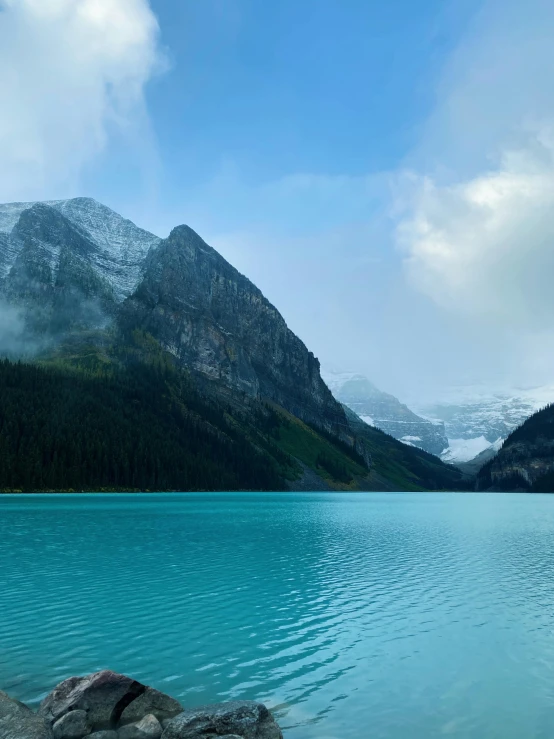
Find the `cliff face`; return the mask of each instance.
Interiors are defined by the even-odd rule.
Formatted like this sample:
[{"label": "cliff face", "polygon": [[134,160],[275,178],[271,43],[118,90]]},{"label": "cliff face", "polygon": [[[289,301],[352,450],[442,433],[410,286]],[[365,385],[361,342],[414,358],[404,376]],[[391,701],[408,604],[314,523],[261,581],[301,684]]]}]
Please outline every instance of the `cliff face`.
[{"label": "cliff face", "polygon": [[278,311],[251,282],[234,268],[187,226],[179,226],[148,255],[143,279],[134,293],[122,307],[122,324],[127,327],[138,327],[152,334],[183,366],[247,395],[273,401],[303,420],[315,424],[343,437],[349,437],[348,427],[344,413],[321,378],[319,362],[287,325]]},{"label": "cliff face", "polygon": [[[277,479],[293,487],[299,471],[311,470],[310,485],[338,489],[459,489],[462,474],[421,451],[406,445],[368,426],[336,401],[321,376],[319,362],[287,325],[278,311],[248,279],[239,273],[191,229],[181,225],[162,241],[93,200],[81,198],[65,202],[0,204],[0,354],[26,355],[45,349],[42,359],[104,377],[107,365],[125,373],[158,368],[168,389],[161,399],[168,407],[152,409],[168,437],[184,440],[179,414],[196,420],[207,433],[215,433],[230,454],[218,481],[209,484],[230,490],[228,473],[244,481],[258,459],[264,479]],[[190,480],[213,462],[204,461],[188,472],[182,489],[192,489]],[[99,416],[114,413],[111,400],[103,405]],[[116,423],[129,420],[124,409]],[[42,404],[41,387],[33,386]],[[246,459],[244,470],[239,468],[240,459]],[[165,453],[167,444],[161,443],[160,454]],[[188,370],[189,379],[178,368]],[[247,450],[241,457],[235,450]],[[151,397],[152,384],[145,395]]]},{"label": "cliff face", "polygon": [[351,445],[354,441],[342,409],[321,379],[318,360],[290,330],[276,308],[268,302],[260,291],[187,226],[177,227],[165,241],[141,229],[104,206],[84,197],[66,201],[0,205],[0,297],[14,308],[23,321],[29,346],[56,340],[72,332],[106,327],[113,323],[127,329],[140,328],[152,334],[187,369],[217,383],[219,387],[276,403],[298,417],[338,436]]},{"label": "cliff face", "polygon": [[550,405],[532,416],[509,436],[496,456],[482,467],[477,475],[476,490],[510,491],[521,490],[554,491],[554,406]]},{"label": "cliff face", "polygon": [[138,227],[105,206],[89,198],[76,198],[71,200],[40,203],[13,203],[0,205],[0,277],[7,276],[22,248],[29,242],[42,251],[51,268],[55,271],[60,249],[65,248],[84,259],[98,277],[109,285],[117,302],[121,302],[135,289],[143,274],[145,259],[149,252],[161,239]]},{"label": "cliff face", "polygon": [[82,230],[66,218],[56,209],[44,204],[36,204],[21,213],[10,234],[5,237],[3,251],[0,243],[0,255],[6,273],[0,283],[2,297],[10,304],[19,310],[24,317],[29,338],[33,340],[47,336],[55,337],[73,328],[87,328],[103,326],[115,313],[115,293],[113,285],[95,268],[93,260],[95,245]]}]

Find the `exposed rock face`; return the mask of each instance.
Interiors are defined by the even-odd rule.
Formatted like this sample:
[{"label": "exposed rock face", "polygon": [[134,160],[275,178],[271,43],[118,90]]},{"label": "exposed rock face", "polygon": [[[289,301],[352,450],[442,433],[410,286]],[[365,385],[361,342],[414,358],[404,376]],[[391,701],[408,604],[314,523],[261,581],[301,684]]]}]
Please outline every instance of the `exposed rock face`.
[{"label": "exposed rock face", "polygon": [[270,399],[300,418],[348,438],[348,430],[344,413],[321,378],[319,362],[296,335],[288,328],[283,318],[256,287],[202,240],[192,229],[182,226],[177,228],[150,253],[144,277],[137,290],[124,306],[124,321],[132,326],[138,326],[155,336],[185,367],[251,396]]},{"label": "exposed rock face", "polygon": [[476,490],[519,491],[530,490],[540,479],[554,472],[554,439],[541,439],[534,443],[526,443],[522,442],[510,444],[507,441],[498,455],[478,472]]},{"label": "exposed rock face", "polygon": [[149,332],[189,370],[235,392],[276,402],[299,418],[335,434],[351,445],[355,444],[342,410],[321,378],[319,362],[296,335],[290,331],[281,315],[260,291],[187,226],[179,226],[163,241],[143,230],[91,199],[79,198],[74,200],[0,205],[0,297],[19,311],[29,333],[28,346],[45,341],[53,342],[79,332],[106,328],[116,320],[126,329],[139,327]]},{"label": "exposed rock face", "polygon": [[[160,718],[177,715],[183,707],[175,700],[149,688],[139,682],[120,674],[106,670],[84,677],[72,677],[58,685],[41,703],[39,713],[50,722],[54,723],[71,711],[84,710],[92,730],[113,729],[120,724],[125,710],[129,708],[125,721],[133,720],[157,711]],[[139,709],[131,708],[132,702],[142,696],[142,702]],[[150,697],[145,696],[148,690]]]},{"label": "exposed rock face", "polygon": [[554,492],[554,405],[549,405],[533,415],[509,436],[496,456],[482,467],[477,475],[476,490],[522,491],[529,490],[540,492]]},{"label": "exposed rock face", "polygon": [[29,708],[0,691],[0,739],[102,739],[216,739],[283,739],[280,729],[265,705],[250,701],[232,702],[184,710],[176,700],[127,676],[105,670],[85,677],[72,677],[59,684],[42,702],[38,714],[33,713]]},{"label": "exposed rock face", "polygon": [[88,721],[87,711],[82,710],[74,710],[70,711],[64,715],[53,724],[53,729],[54,739],[81,739],[81,737],[86,736],[92,731]]},{"label": "exposed rock face", "polygon": [[173,698],[153,688],[147,686],[145,690],[126,707],[122,712],[120,720],[122,724],[136,722],[146,715],[150,714],[155,716],[160,721],[173,717],[184,710],[179,702]]},{"label": "exposed rock face", "polygon": [[54,739],[50,726],[42,717],[35,714],[25,705],[11,698],[5,693],[0,690],[0,739]]},{"label": "exposed rock face", "polygon": [[135,723],[125,725],[118,730],[118,739],[160,739],[163,730],[161,725],[157,718],[150,713]]},{"label": "exposed rock face", "polygon": [[[0,205],[0,276],[6,276],[13,265],[27,237],[31,236],[36,244],[43,245],[55,264],[58,249],[63,246],[71,248],[75,238],[75,231],[79,234],[81,244],[87,244],[85,252],[86,261],[98,276],[110,286],[119,302],[129,295],[137,285],[143,273],[145,259],[150,249],[158,243],[160,239],[132,223],[105,206],[89,198],[76,198],[71,200],[40,203],[12,203]],[[53,229],[53,221],[41,227],[35,224],[29,233],[28,211],[39,208],[46,215],[46,208],[61,215],[63,220]],[[68,240],[63,230],[68,231],[67,225],[60,227],[60,223],[71,224]]]},{"label": "exposed rock face", "polygon": [[265,706],[251,701],[225,703],[214,706],[207,706],[185,711],[175,718],[166,723],[163,739],[194,739],[230,736],[236,735],[244,739],[282,739],[282,734],[278,726]]},{"label": "exposed rock face", "polygon": [[368,424],[374,426],[406,444],[417,447],[438,456],[448,447],[444,424],[440,421],[434,422],[417,415],[395,397],[380,390],[363,375],[348,373],[337,373],[325,372],[323,376],[336,398],[353,411]]},{"label": "exposed rock face", "polygon": [[17,248],[17,253],[1,285],[2,296],[10,303],[23,311],[30,334],[56,336],[74,328],[102,327],[115,313],[115,294],[113,286],[95,269],[90,259],[95,247],[80,230],[52,207],[40,203],[22,213],[10,236],[12,244]]}]

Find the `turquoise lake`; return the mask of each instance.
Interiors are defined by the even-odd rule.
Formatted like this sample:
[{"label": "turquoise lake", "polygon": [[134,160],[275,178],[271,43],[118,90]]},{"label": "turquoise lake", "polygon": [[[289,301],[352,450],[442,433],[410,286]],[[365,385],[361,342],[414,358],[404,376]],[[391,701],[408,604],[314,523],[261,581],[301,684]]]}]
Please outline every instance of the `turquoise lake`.
[{"label": "turquoise lake", "polygon": [[554,734],[554,496],[488,494],[256,494],[45,496],[0,496],[0,688],[34,705],[61,679],[108,667],[131,675],[177,697],[187,705],[241,698],[262,700],[274,709],[288,739],[430,739],[437,736],[470,739],[550,739]]}]

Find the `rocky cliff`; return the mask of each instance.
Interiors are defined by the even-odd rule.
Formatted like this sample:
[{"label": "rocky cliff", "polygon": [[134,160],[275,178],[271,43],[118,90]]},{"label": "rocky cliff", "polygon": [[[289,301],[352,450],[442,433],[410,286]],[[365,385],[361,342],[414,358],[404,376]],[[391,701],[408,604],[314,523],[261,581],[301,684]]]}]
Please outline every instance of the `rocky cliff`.
[{"label": "rocky cliff", "polygon": [[317,359],[288,327],[282,317],[257,288],[187,226],[176,227],[168,238],[162,241],[89,198],[43,203],[19,203],[0,206],[0,294],[24,320],[27,343],[53,341],[73,331],[103,328],[113,322],[124,329],[139,328],[151,334],[190,371],[250,397],[273,401],[303,420],[316,425],[354,445],[344,413],[321,378]]},{"label": "rocky cliff", "polygon": [[476,489],[480,490],[517,491],[515,490],[549,492],[554,491],[554,406],[550,405],[533,415],[521,426],[509,435],[497,455],[481,468],[477,477]]},{"label": "rocky cliff", "polygon": [[[318,360],[289,328],[278,311],[253,284],[187,226],[176,227],[167,239],[160,239],[91,199],[79,198],[74,200],[0,205],[0,355],[39,355],[43,366],[48,368],[49,390],[33,380],[25,396],[31,445],[37,450],[43,441],[59,446],[64,460],[54,472],[41,453],[31,481],[26,465],[9,464],[0,480],[0,487],[14,489],[65,489],[71,473],[80,489],[98,489],[98,439],[114,438],[109,447],[115,463],[103,467],[103,486],[110,488],[151,489],[292,489],[314,489],[385,490],[456,489],[464,484],[461,474],[424,453],[350,418],[322,379]],[[13,381],[6,391],[14,420],[22,413],[16,391],[33,375],[33,366],[7,364],[4,368]],[[92,450],[80,466],[72,465],[75,428],[83,431],[81,448]],[[138,437],[156,459],[146,467],[136,458]],[[179,463],[171,481],[160,482],[159,472],[174,463]],[[67,404],[68,376],[83,387],[72,393],[73,407]],[[96,411],[88,423],[81,423],[82,400]],[[17,460],[24,452],[8,433],[12,458]],[[61,392],[64,415],[50,412]],[[167,461],[168,443],[184,447]],[[419,436],[407,422],[402,436]],[[210,439],[222,451],[209,453]],[[125,434],[112,433],[125,426]]]},{"label": "rocky cliff", "polygon": [[340,434],[347,425],[344,413],[321,378],[319,362],[287,325],[278,311],[251,282],[227,262],[189,227],[180,225],[150,253],[143,280],[123,308],[124,323],[148,331],[186,367],[253,397],[272,400],[300,418]]}]

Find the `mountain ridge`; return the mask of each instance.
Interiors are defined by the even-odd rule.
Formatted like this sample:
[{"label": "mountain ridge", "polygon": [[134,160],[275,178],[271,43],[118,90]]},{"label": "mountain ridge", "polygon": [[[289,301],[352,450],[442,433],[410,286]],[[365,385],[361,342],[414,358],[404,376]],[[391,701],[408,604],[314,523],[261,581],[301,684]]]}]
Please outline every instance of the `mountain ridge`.
[{"label": "mountain ridge", "polygon": [[394,396],[379,389],[363,374],[335,372],[327,369],[323,373],[324,378],[337,400],[347,406],[368,424],[378,428],[404,443],[438,456],[449,446],[442,421],[434,422],[418,415]]},{"label": "mountain ridge", "polygon": [[[67,368],[104,377],[152,359],[166,365],[170,357],[174,374],[166,392],[178,398],[182,381],[192,382],[201,397],[223,409],[241,439],[259,451],[271,468],[287,470],[289,474],[302,476],[302,464],[344,489],[375,489],[389,468],[381,449],[399,457],[393,466],[394,485],[411,489],[461,486],[462,476],[437,462],[421,462],[420,456],[399,449],[398,442],[367,431],[350,420],[321,377],[319,360],[288,327],[282,316],[258,288],[188,226],[177,226],[166,239],[160,239],[89,198],[64,201],[0,206],[0,257],[4,266],[0,286],[0,295],[9,311],[15,311],[22,336],[43,344],[38,358],[65,372]],[[159,421],[172,437],[175,423],[180,423],[170,404]],[[0,350],[5,350],[0,326]],[[292,455],[290,465],[281,455]]]}]

